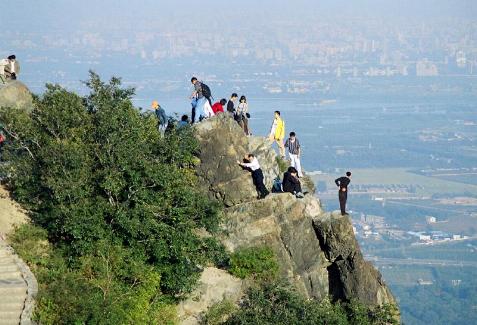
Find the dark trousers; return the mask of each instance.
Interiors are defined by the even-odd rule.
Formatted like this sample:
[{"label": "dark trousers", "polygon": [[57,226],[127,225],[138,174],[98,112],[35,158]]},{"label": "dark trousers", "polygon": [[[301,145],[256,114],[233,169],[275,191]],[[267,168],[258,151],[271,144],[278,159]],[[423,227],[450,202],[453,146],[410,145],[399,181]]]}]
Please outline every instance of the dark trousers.
[{"label": "dark trousers", "polygon": [[196,111],[196,107],[192,107],[191,118],[191,124],[194,124],[195,123]]},{"label": "dark trousers", "polygon": [[269,193],[264,184],[264,178],[263,173],[261,169],[256,169],[258,170],[252,171],[252,176],[253,182],[257,190],[262,198],[268,195]]},{"label": "dark trousers", "polygon": [[344,192],[340,190],[339,193],[339,199],[341,214],[345,214],[346,212],[346,207],[347,195],[347,191]]}]

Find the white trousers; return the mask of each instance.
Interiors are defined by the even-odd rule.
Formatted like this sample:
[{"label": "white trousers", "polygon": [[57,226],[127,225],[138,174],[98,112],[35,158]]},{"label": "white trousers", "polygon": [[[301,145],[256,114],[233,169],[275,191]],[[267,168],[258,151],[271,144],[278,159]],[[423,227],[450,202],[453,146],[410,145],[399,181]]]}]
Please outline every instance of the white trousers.
[{"label": "white trousers", "polygon": [[299,178],[300,177],[303,177],[303,173],[302,172],[300,159],[298,155],[290,154],[289,154],[291,162],[291,166],[297,169]]}]

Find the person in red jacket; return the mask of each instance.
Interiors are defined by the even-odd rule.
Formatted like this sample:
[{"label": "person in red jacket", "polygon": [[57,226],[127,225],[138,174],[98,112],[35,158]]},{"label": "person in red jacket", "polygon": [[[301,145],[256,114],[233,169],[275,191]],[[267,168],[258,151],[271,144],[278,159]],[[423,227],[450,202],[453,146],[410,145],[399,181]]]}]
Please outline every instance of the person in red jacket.
[{"label": "person in red jacket", "polygon": [[225,99],[221,99],[220,101],[213,104],[212,109],[214,113],[215,114],[222,113],[224,112],[224,108],[223,108],[226,103],[227,105],[227,100]]}]

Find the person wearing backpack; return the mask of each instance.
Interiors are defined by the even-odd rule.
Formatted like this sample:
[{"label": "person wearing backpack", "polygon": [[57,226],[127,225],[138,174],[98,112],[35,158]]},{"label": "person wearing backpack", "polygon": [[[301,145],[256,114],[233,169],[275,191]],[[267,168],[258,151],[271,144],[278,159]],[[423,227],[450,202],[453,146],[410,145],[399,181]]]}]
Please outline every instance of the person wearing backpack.
[{"label": "person wearing backpack", "polygon": [[168,119],[164,109],[160,106],[156,100],[154,100],[151,105],[154,110],[155,110],[155,114],[158,120],[158,129],[161,135],[161,137],[164,137],[168,124]]},{"label": "person wearing backpack", "polygon": [[196,97],[199,99],[203,98],[207,99],[207,100],[212,107],[212,96],[211,91],[209,86],[204,83],[200,81],[195,77],[194,77],[192,78],[191,79],[191,83],[192,83],[194,87],[194,91],[192,95],[191,94],[191,98]]}]

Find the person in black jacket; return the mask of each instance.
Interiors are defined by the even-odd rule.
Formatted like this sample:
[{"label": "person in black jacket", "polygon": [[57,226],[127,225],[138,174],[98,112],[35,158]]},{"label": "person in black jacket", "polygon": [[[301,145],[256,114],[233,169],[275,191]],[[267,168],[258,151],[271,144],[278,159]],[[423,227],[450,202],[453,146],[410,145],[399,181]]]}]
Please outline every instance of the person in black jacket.
[{"label": "person in black jacket", "polygon": [[346,172],[346,176],[341,177],[335,180],[335,184],[339,187],[339,199],[341,214],[344,216],[349,214],[347,213],[346,212],[346,205],[348,189],[348,185],[350,184],[351,180],[351,172],[347,171],[349,172]]},{"label": "person in black jacket", "polygon": [[235,105],[236,100],[237,102],[238,96],[236,93],[233,93],[230,98],[227,104],[227,112],[231,115],[229,116],[235,117],[236,110]]},{"label": "person in black jacket", "polygon": [[287,171],[288,172],[285,172],[282,184],[283,190],[284,192],[288,192],[293,194],[298,198],[302,198],[305,196],[302,192],[300,180],[298,178],[298,173],[295,167],[289,167]]}]

